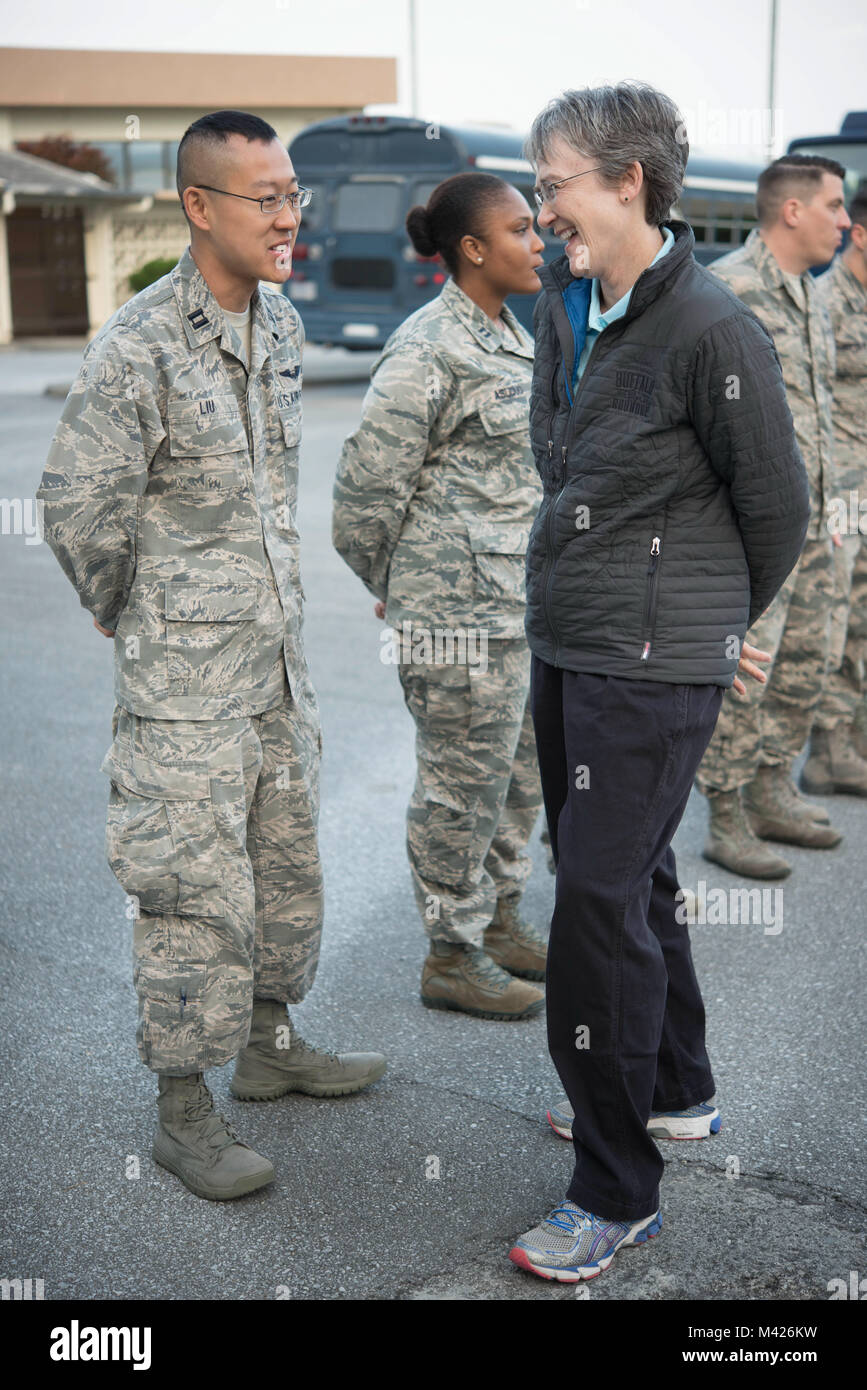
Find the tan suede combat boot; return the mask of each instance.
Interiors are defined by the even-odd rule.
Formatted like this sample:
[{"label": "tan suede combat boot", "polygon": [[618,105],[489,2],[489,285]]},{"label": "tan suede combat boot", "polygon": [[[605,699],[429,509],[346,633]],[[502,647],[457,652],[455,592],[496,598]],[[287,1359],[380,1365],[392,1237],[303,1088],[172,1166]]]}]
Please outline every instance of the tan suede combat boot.
[{"label": "tan suede combat boot", "polygon": [[336,1097],[356,1093],[379,1079],[386,1070],[386,1059],[381,1053],[356,1053],[336,1054],[315,1049],[300,1037],[284,1003],[254,999],[250,1035],[247,1044],[238,1055],[229,1091],[236,1099],[248,1101],[271,1101],[295,1090],[315,1097]]},{"label": "tan suede combat boot", "polygon": [[761,765],[752,783],[743,789],[742,799],[748,812],[762,814],[762,806],[769,802],[779,806],[783,812],[796,819],[811,821],[824,825],[830,825],[830,817],[825,808],[801,796],[792,779],[789,769],[781,766]]},{"label": "tan suede combat boot", "polygon": [[485,1019],[509,1020],[534,1017],[543,1010],[545,995],[536,986],[514,978],[479,947],[434,940],[423,968],[421,987],[421,1000],[427,1008],[460,1011]]},{"label": "tan suede combat boot", "polygon": [[859,706],[855,719],[849,727],[851,733],[852,745],[859,757],[867,761],[867,702],[862,702]]},{"label": "tan suede combat boot", "polygon": [[275,1172],[270,1162],[239,1139],[231,1126],[214,1109],[212,1096],[201,1073],[177,1077],[160,1073],[158,1102],[159,1122],[152,1152],[154,1161],[176,1175],[195,1195],[213,1200],[230,1200],[255,1190],[275,1180]]},{"label": "tan suede combat boot", "polygon": [[745,877],[764,879],[786,878],[791,873],[791,865],[781,856],[762,843],[753,832],[742,803],[740,789],[726,792],[708,792],[707,797],[710,813],[708,838],[703,851],[705,858]]},{"label": "tan suede combat boot", "polygon": [[743,803],[755,834],[761,838],[809,848],[833,848],[841,842],[843,837],[830,823],[822,823],[803,813],[803,802],[797,797],[787,768],[762,766],[748,787],[744,789]]},{"label": "tan suede combat boot", "polygon": [[484,933],[484,950],[496,964],[514,976],[537,981],[545,980],[547,942],[542,933],[523,919],[519,911],[520,897],[499,898],[493,920]]},{"label": "tan suede combat boot", "polygon": [[819,795],[838,793],[867,796],[867,762],[859,753],[855,743],[855,730],[853,726],[840,723],[831,731],[813,728],[810,743],[810,754],[801,773],[800,784],[805,791]]}]

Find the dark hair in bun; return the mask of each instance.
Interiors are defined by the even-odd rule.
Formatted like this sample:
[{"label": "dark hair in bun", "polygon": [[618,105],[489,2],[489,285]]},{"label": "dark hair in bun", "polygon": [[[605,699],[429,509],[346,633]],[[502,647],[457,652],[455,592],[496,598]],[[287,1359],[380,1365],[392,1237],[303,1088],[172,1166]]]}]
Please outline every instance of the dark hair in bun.
[{"label": "dark hair in bun", "polygon": [[458,269],[458,247],[463,236],[482,236],[489,209],[501,199],[510,185],[496,175],[466,172],[446,179],[435,188],[426,207],[419,205],[412,207],[406,217],[406,229],[413,246],[419,255],[429,257],[439,254],[450,272],[455,275]]}]

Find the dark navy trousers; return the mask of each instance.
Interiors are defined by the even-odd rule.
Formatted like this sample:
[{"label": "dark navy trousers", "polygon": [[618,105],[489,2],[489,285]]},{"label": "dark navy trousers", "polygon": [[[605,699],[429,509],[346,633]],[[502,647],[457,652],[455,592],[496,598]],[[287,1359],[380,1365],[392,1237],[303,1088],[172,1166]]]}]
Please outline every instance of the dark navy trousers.
[{"label": "dark navy trousers", "polygon": [[589,1212],[613,1220],[636,1221],[657,1211],[663,1159],[646,1129],[651,1110],[680,1110],[711,1098],[715,1086],[705,1046],[705,1012],[694,969],[686,923],[677,922],[677,875],[671,840],[685,810],[694,777],[712,735],[723,696],[721,686],[674,684],[560,670],[533,656],[531,700],[547,820],[557,871],[546,979],[548,1048],[576,1116],[572,1130],[576,1165],[567,1196]]}]

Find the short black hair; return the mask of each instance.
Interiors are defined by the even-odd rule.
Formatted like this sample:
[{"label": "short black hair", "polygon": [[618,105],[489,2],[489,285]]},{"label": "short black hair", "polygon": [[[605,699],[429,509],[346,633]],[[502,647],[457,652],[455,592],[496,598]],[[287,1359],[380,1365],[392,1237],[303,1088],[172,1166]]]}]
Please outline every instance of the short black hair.
[{"label": "short black hair", "polygon": [[198,119],[187,128],[178,146],[176,172],[176,182],[178,194],[182,202],[184,190],[196,182],[193,167],[196,150],[225,143],[230,135],[237,134],[244,136],[250,142],[257,140],[267,143],[278,138],[277,133],[269,123],[250,113],[228,109],[210,113]]},{"label": "short black hair", "polygon": [[756,201],[758,222],[761,227],[769,227],[776,221],[782,204],[788,196],[808,195],[811,199],[820,185],[824,174],[829,173],[844,180],[846,172],[845,167],[833,159],[818,155],[792,153],[782,156],[773,162],[760,174],[757,185]]},{"label": "short black hair", "polygon": [[850,219],[853,223],[857,223],[867,230],[867,179],[863,179],[857,187],[847,210]]},{"label": "short black hair", "polygon": [[409,210],[405,225],[412,244],[419,255],[426,257],[440,255],[451,275],[456,275],[459,267],[458,248],[463,236],[482,236],[487,215],[492,205],[502,200],[512,185],[495,175],[478,172],[464,172],[446,179],[433,190],[426,206],[416,205]]}]

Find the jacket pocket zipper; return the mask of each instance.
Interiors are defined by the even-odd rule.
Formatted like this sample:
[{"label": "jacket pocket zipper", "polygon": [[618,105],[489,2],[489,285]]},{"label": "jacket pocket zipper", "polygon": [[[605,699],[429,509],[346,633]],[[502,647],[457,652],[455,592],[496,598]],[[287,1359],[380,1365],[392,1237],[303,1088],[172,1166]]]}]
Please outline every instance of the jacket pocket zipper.
[{"label": "jacket pocket zipper", "polygon": [[647,587],[644,618],[645,638],[640,660],[646,662],[649,658],[654,634],[658,593],[658,570],[661,552],[661,540],[659,536],[655,536],[652,541],[650,553],[650,561],[647,571]]}]

